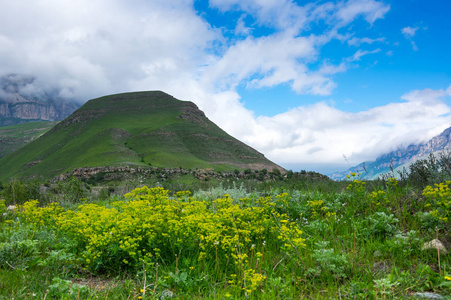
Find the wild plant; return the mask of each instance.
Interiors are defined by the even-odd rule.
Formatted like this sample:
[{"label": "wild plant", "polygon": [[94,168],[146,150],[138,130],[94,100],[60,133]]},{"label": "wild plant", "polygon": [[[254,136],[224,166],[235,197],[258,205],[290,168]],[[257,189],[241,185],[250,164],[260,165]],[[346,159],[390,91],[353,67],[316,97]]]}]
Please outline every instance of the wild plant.
[{"label": "wild plant", "polygon": [[385,239],[394,235],[399,232],[397,225],[399,221],[393,214],[387,214],[384,212],[377,212],[365,218],[367,219],[363,221],[361,232],[361,235],[365,237],[374,237],[382,239]]},{"label": "wild plant", "polygon": [[323,277],[331,276],[334,278],[346,278],[349,267],[349,263],[347,258],[344,254],[336,253],[333,248],[327,249],[329,242],[325,241],[315,243],[315,249],[313,251],[312,257],[314,261],[314,266],[308,269],[307,272],[308,276],[325,278]]},{"label": "wild plant", "polygon": [[346,188],[350,193],[352,197],[351,200],[352,200],[352,204],[355,208],[356,213],[362,213],[367,209],[368,205],[368,204],[365,200],[364,202],[366,192],[365,188],[366,184],[367,183],[363,181],[358,179],[360,175],[360,173],[350,173],[352,174],[346,176],[351,182]]},{"label": "wild plant", "polygon": [[73,283],[69,280],[65,280],[55,276],[52,280],[52,284],[49,287],[49,297],[68,299],[82,299],[87,297],[89,293],[89,289],[86,285],[82,285],[75,283]]},{"label": "wild plant", "polygon": [[21,241],[15,241],[7,243],[0,243],[0,267],[9,268],[16,270],[24,270],[37,263],[38,259],[39,251],[39,242],[34,240],[25,240]]},{"label": "wild plant", "polygon": [[423,195],[428,202],[424,207],[431,208],[430,215],[439,220],[443,227],[451,222],[451,189],[449,188],[451,181],[448,181],[443,183],[435,184],[434,187],[428,185],[423,191]]},{"label": "wild plant", "polygon": [[419,234],[416,230],[411,230],[405,234],[400,232],[396,233],[392,238],[387,239],[387,240],[383,247],[384,252],[389,253],[392,259],[395,258],[399,259],[401,261],[412,256],[417,254],[420,250],[421,246],[423,243],[423,239],[419,238]]}]

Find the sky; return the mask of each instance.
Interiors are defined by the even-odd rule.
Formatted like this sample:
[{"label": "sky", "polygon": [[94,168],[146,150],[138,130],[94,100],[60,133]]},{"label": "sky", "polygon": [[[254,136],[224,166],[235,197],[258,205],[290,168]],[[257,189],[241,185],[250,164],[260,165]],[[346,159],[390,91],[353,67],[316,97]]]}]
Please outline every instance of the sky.
[{"label": "sky", "polygon": [[[179,99],[193,101],[214,122],[228,133],[258,150],[275,163],[293,171],[310,170],[325,173],[344,170],[359,163],[376,159],[379,155],[407,145],[426,141],[451,126],[451,17],[451,0],[397,0],[290,1],[286,0],[190,0],[0,0],[0,78],[13,74],[23,79],[19,92],[24,95],[55,95],[63,101],[76,101],[83,103],[92,98],[123,92],[161,90]],[[6,97],[12,91],[2,88],[0,96]]]}]

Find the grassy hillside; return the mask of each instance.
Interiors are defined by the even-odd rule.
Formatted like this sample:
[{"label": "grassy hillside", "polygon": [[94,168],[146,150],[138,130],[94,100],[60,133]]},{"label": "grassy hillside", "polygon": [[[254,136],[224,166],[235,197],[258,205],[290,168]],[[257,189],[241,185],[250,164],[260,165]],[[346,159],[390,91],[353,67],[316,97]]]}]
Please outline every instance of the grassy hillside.
[{"label": "grassy hillside", "polygon": [[43,136],[0,161],[0,180],[8,179],[13,176],[50,178],[78,167],[115,166],[145,166],[194,168],[223,170],[228,169],[270,169],[279,167],[269,161],[261,154],[230,136],[213,123],[191,102],[178,100],[162,92],[142,92],[113,95],[91,100],[73,114],[58,124]]},{"label": "grassy hillside", "polygon": [[22,147],[31,141],[35,139],[40,136],[47,131],[57,123],[53,122],[39,121],[41,122],[33,122],[22,124],[12,126],[0,127],[0,158],[5,156]]}]

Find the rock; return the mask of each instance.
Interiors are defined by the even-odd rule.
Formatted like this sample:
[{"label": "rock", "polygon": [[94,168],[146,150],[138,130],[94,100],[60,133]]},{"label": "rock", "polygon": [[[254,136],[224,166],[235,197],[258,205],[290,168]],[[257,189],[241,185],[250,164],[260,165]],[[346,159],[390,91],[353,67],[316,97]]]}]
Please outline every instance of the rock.
[{"label": "rock", "polygon": [[444,297],[438,294],[427,292],[419,292],[414,294],[415,297],[421,299],[445,299]]},{"label": "rock", "polygon": [[437,250],[437,247],[440,251],[440,253],[445,254],[448,252],[446,248],[440,240],[436,239],[433,240],[425,243],[424,244],[421,249],[422,250],[428,250],[430,249]]},{"label": "rock", "polygon": [[163,290],[161,294],[161,299],[169,298],[173,298],[174,297],[174,293],[170,290]]}]

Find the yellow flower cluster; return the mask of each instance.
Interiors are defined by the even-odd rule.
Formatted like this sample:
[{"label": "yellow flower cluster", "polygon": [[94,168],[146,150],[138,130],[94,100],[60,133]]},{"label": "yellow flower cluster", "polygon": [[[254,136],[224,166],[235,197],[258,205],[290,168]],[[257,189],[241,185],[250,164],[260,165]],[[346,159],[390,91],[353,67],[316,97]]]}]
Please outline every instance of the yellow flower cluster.
[{"label": "yellow flower cluster", "polygon": [[131,267],[142,267],[142,262],[152,264],[160,260],[171,261],[175,259],[175,255],[183,250],[198,254],[198,260],[207,260],[228,259],[239,247],[243,254],[254,250],[251,245],[278,238],[285,244],[303,246],[302,232],[295,222],[287,221],[282,224],[279,220],[288,220],[286,214],[278,214],[273,208],[275,199],[261,198],[252,205],[250,199],[242,199],[235,201],[226,195],[214,201],[205,201],[192,199],[189,192],[178,192],[174,197],[170,197],[170,191],[160,188],[141,187],[125,195],[125,200],[113,202],[107,205],[87,204],[81,205],[74,210],[65,210],[55,203],[45,207],[37,207],[38,201],[27,202],[21,208],[21,212],[27,221],[38,226],[48,226],[62,235],[66,235],[76,241],[79,248],[81,262],[87,267],[98,272]]},{"label": "yellow flower cluster", "polygon": [[336,213],[334,212],[329,211],[329,207],[322,205],[324,204],[323,200],[313,200],[307,202],[307,205],[310,209],[311,214],[313,219],[316,219],[320,217],[325,217],[329,219],[331,219],[335,218]]},{"label": "yellow flower cluster", "polygon": [[433,210],[429,213],[433,216],[437,218],[445,223],[449,222],[451,219],[451,190],[449,186],[451,185],[451,181],[446,181],[445,183],[435,184],[434,187],[428,185],[423,191],[423,195],[428,202],[429,200],[428,206],[432,206]]},{"label": "yellow flower cluster", "polygon": [[3,214],[6,210],[5,200],[4,199],[0,199],[0,214]]},{"label": "yellow flower cluster", "polygon": [[377,207],[383,206],[389,203],[389,201],[387,198],[386,192],[382,190],[377,190],[379,191],[373,191],[369,196],[373,205]]},{"label": "yellow flower cluster", "polygon": [[396,188],[398,186],[398,182],[396,178],[392,177],[390,178],[388,178],[387,181],[388,186],[392,188]]},{"label": "yellow flower cluster", "polygon": [[355,194],[355,196],[362,198],[364,194],[366,182],[364,182],[360,180],[356,179],[360,176],[360,173],[351,173],[351,177],[350,175],[346,175],[346,177],[352,181],[347,187],[347,189]]}]

